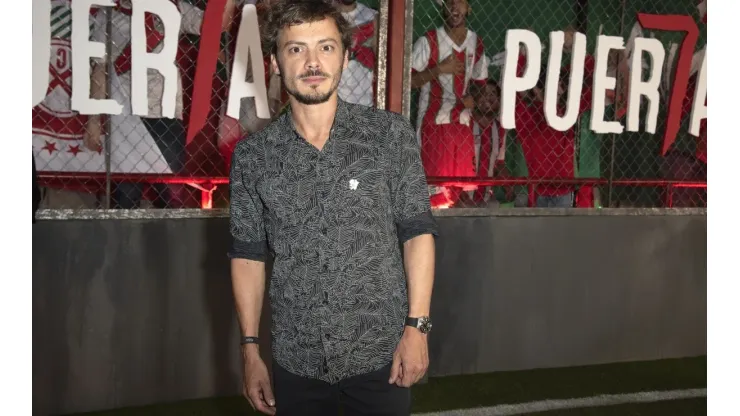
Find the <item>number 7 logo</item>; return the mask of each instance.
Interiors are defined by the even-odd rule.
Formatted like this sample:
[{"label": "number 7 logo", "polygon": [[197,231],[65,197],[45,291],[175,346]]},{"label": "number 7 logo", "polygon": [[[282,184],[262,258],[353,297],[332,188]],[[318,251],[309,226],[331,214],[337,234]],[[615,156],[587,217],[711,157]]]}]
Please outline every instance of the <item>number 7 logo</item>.
[{"label": "number 7 logo", "polygon": [[[637,17],[638,21],[643,28],[648,30],[679,31],[685,32],[685,36],[681,43],[671,92],[668,105],[668,114],[661,155],[665,155],[667,151],[675,141],[680,126],[682,113],[682,104],[686,93],[690,74],[692,58],[699,36],[699,29],[692,17],[687,15],[666,15],[638,13]],[[705,98],[696,96],[695,100]]]}]

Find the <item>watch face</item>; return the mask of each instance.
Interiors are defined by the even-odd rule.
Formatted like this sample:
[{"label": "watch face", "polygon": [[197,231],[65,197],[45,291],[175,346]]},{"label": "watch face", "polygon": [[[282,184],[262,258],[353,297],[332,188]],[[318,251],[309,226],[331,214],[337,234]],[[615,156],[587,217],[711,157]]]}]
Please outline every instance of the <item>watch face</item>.
[{"label": "watch face", "polygon": [[430,332],[432,327],[432,325],[431,320],[427,317],[423,317],[419,319],[418,329],[425,334]]}]

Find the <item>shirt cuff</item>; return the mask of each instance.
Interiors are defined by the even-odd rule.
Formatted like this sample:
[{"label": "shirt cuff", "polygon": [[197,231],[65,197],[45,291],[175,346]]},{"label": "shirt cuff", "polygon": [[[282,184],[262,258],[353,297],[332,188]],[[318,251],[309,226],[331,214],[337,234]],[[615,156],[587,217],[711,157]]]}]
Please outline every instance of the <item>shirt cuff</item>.
[{"label": "shirt cuff", "polygon": [[232,247],[228,254],[229,259],[246,259],[265,262],[267,255],[267,242],[264,240],[256,242],[245,242],[233,238]]},{"label": "shirt cuff", "polygon": [[397,232],[400,243],[403,243],[419,235],[428,234],[438,237],[438,229],[437,224],[430,209],[426,211],[404,220],[397,224]]}]

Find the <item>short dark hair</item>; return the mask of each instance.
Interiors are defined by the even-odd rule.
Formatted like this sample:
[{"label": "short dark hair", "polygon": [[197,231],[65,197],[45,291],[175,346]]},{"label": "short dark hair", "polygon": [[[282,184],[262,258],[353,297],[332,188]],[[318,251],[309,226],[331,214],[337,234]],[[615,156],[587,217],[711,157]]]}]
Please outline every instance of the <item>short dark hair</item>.
[{"label": "short dark hair", "polygon": [[499,82],[492,78],[488,78],[483,85],[475,83],[471,84],[471,89],[470,93],[473,97],[477,99],[482,95],[485,88],[489,86],[493,87],[496,93],[496,94],[500,96],[500,87]]},{"label": "short dark hair", "polygon": [[262,30],[263,50],[266,54],[273,54],[277,55],[278,39],[280,31],[291,26],[320,21],[326,18],[333,19],[340,35],[343,51],[348,51],[352,45],[353,28],[334,5],[325,0],[280,0],[273,3],[267,13],[267,18]]}]

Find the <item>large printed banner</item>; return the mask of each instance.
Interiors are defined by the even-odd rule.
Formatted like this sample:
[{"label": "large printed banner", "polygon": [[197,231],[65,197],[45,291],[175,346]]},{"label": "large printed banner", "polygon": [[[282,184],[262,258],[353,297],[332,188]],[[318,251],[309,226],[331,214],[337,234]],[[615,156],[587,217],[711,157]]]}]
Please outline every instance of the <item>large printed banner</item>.
[{"label": "large printed banner", "polygon": [[[72,52],[71,48],[72,14],[70,0],[34,1],[34,24],[33,97],[35,105],[32,110],[32,130],[34,154],[38,171],[104,171],[104,155],[100,152],[92,152],[84,148],[83,141],[87,116],[79,114],[71,108],[72,84]],[[35,23],[47,16],[51,18],[45,25]],[[50,39],[47,45],[36,39]],[[94,15],[88,20],[92,21]],[[34,46],[39,42],[39,47]]]},{"label": "large printed banner", "polygon": [[[142,172],[142,163],[130,155],[146,161],[144,173],[170,173],[166,164],[157,164],[159,150],[143,128],[136,125],[137,118],[150,116],[152,96],[147,73],[155,69],[161,78],[161,100],[155,103],[163,117],[176,118],[179,111],[179,71],[176,63],[178,36],[183,27],[194,24],[184,20],[176,0],[130,0],[129,44],[124,51],[129,54],[128,85],[117,85],[129,94],[103,99],[91,98],[90,60],[105,58],[105,43],[90,38],[94,19],[106,7],[121,7],[119,0],[34,0],[33,76],[34,152],[40,170],[98,172],[104,171],[103,154],[86,150],[82,144],[87,116],[106,114],[129,128],[121,139],[133,142],[127,156],[113,166],[113,172]],[[590,85],[593,107],[589,128],[597,133],[636,132],[642,124],[646,131],[654,134],[662,92],[670,82],[667,128],[664,133],[663,154],[671,146],[677,134],[687,94],[692,96],[689,133],[698,137],[701,122],[706,119],[706,50],[695,52],[699,30],[692,16],[638,13],[636,26],[625,44],[624,37],[598,35],[593,53],[594,71]],[[263,60],[255,5],[247,4],[242,11],[234,58],[231,66],[226,115],[238,120],[242,98],[253,97],[258,118],[270,118],[263,65],[253,65],[252,83],[246,81],[248,61],[259,62]],[[534,88],[540,78],[543,42],[533,31],[522,29],[508,29],[506,33],[505,51],[491,60],[502,63],[501,125],[506,129],[516,129],[514,114],[516,95]],[[210,0],[198,26],[201,37],[194,82],[192,110],[187,131],[188,141],[204,126],[209,107],[222,27],[222,16],[227,0]],[[563,57],[564,31],[554,31],[549,34],[544,110],[548,124],[555,129],[566,132],[577,122],[579,101],[571,98],[563,115],[557,112],[557,91]],[[616,77],[609,74],[609,55],[612,50],[626,50],[629,62],[628,96],[622,98],[626,120],[605,121],[607,91],[616,89]],[[568,97],[581,97],[587,54],[586,34],[574,35]],[[642,30],[681,32],[684,40],[667,50],[659,40],[641,36]],[[641,103],[647,104],[646,122],[641,122]],[[693,91],[688,91],[691,74],[696,74]],[[159,20],[159,26],[149,22],[154,14]],[[38,71],[48,62],[48,71]],[[520,65],[523,56],[527,65]]]}]

